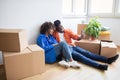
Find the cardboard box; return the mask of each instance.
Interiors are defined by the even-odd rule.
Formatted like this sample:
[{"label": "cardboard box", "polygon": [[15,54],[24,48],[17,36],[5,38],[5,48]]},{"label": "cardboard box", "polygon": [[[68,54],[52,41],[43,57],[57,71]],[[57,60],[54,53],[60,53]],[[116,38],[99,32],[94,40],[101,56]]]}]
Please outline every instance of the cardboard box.
[{"label": "cardboard box", "polygon": [[115,56],[117,52],[117,47],[114,42],[101,42],[101,50],[100,55],[104,56],[108,58]]},{"label": "cardboard box", "polygon": [[30,45],[23,51],[18,53],[12,52],[3,52],[3,59],[5,68],[6,76],[7,80],[19,80],[24,78],[27,77],[42,73],[45,71],[45,63],[44,54],[44,50],[38,46],[36,45]]},{"label": "cardboard box", "polygon": [[21,29],[0,29],[0,50],[3,51],[18,51],[19,52],[25,49],[28,45],[27,40],[28,42],[27,37],[27,35],[25,30]]},{"label": "cardboard box", "polygon": [[82,30],[84,30],[84,28],[88,25],[86,24],[78,24],[77,29],[77,34],[79,34],[80,35]]},{"label": "cardboard box", "polygon": [[98,40],[82,40],[78,41],[75,41],[75,44],[80,47],[93,53],[98,54],[99,54],[100,50],[100,41]]}]

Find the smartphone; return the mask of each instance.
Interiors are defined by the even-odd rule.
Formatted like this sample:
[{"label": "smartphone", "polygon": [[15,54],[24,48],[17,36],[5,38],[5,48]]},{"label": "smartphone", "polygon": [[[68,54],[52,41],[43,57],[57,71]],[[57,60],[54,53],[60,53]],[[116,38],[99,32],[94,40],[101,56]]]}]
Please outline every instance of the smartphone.
[{"label": "smartphone", "polygon": [[81,35],[84,35],[84,30],[81,30]]}]

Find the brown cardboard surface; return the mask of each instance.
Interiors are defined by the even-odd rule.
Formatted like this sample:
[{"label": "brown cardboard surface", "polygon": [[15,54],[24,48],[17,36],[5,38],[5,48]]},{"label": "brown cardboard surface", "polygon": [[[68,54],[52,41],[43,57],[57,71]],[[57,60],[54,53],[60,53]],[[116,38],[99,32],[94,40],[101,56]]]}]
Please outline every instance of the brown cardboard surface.
[{"label": "brown cardboard surface", "polygon": [[101,42],[101,50],[100,55],[104,56],[108,58],[115,56],[117,53],[117,46],[113,43],[115,42]]},{"label": "brown cardboard surface", "polygon": [[19,80],[24,78],[27,77],[42,73],[45,71],[45,65],[44,54],[44,50],[38,46],[36,45],[29,45],[24,51],[16,53],[17,52],[3,52],[3,57],[5,69],[6,75],[7,80]]},{"label": "brown cardboard surface", "polygon": [[84,28],[88,25],[86,24],[78,24],[77,29],[77,34],[81,34],[81,31],[85,29]]},{"label": "brown cardboard surface", "polygon": [[27,35],[25,30],[21,29],[0,29],[0,50],[3,51],[15,51],[19,52],[22,51],[27,47],[28,43],[27,40],[28,42],[27,37]]},{"label": "brown cardboard surface", "polygon": [[[77,29],[77,34],[79,34],[80,35],[82,30],[84,30],[87,25],[88,24],[78,24]],[[87,35],[85,35],[84,39],[89,39],[89,36]]]},{"label": "brown cardboard surface", "polygon": [[98,54],[99,54],[100,48],[100,41],[98,40],[82,40],[78,41],[75,41],[75,44],[80,47],[93,53]]}]

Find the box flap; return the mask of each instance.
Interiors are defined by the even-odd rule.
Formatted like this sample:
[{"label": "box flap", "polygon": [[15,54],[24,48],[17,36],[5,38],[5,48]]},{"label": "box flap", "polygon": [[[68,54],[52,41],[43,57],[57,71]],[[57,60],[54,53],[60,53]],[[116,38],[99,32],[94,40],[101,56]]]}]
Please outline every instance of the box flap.
[{"label": "box flap", "polygon": [[81,40],[79,41],[74,41],[76,42],[87,43],[94,43],[97,44],[95,43],[100,44],[100,41],[98,40]]},{"label": "box flap", "polygon": [[101,42],[102,46],[103,47],[116,48],[117,48],[115,44],[112,42]]},{"label": "box flap", "polygon": [[0,33],[17,33],[23,30],[24,29],[6,29],[0,28]]},{"label": "box flap", "polygon": [[24,54],[28,53],[32,53],[31,52],[28,48],[24,49],[23,51],[19,52],[4,52],[3,50],[3,56],[6,57],[11,56]]},{"label": "box flap", "polygon": [[101,42],[112,42],[114,41],[108,40],[101,40]]},{"label": "box flap", "polygon": [[32,51],[39,51],[44,50],[36,44],[31,44],[33,45],[29,45],[28,48]]}]

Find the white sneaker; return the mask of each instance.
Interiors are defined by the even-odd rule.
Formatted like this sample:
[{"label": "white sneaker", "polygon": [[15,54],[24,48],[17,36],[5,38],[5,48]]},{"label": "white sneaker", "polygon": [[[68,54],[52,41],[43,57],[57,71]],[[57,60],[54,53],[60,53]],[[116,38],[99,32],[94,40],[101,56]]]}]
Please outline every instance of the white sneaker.
[{"label": "white sneaker", "polygon": [[76,62],[78,61],[72,61],[68,63],[71,67],[76,68],[80,68],[82,66],[78,63]]},{"label": "white sneaker", "polygon": [[68,68],[69,67],[71,66],[64,60],[61,61],[57,63],[60,65]]}]

